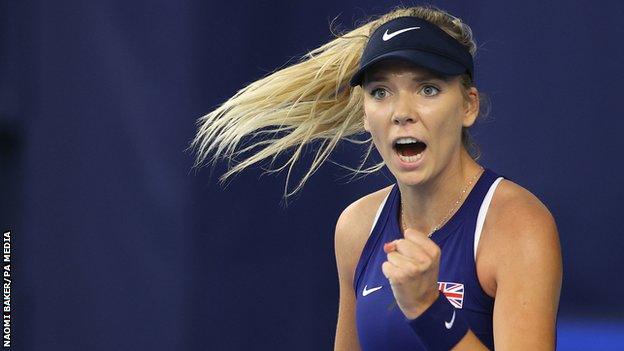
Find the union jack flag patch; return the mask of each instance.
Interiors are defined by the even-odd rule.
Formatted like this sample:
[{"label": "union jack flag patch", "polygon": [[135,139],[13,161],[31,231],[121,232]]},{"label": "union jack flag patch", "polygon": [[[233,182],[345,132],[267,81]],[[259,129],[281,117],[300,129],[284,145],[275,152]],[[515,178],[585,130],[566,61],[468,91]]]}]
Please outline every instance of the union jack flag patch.
[{"label": "union jack flag patch", "polygon": [[438,282],[438,288],[440,292],[442,292],[452,305],[457,308],[461,309],[463,305],[464,289],[464,284],[452,282]]}]

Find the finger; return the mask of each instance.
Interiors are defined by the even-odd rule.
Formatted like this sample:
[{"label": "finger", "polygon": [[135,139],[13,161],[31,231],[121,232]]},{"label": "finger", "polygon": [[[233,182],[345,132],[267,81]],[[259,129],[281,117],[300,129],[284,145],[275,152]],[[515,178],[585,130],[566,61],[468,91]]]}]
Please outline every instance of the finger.
[{"label": "finger", "polygon": [[410,272],[421,271],[426,269],[434,262],[431,258],[425,254],[418,254],[413,257],[406,256],[402,254],[397,251],[387,254],[388,260],[397,266],[405,269]]},{"label": "finger", "polygon": [[431,254],[419,243],[414,242],[410,240],[404,239],[396,240],[395,247],[396,245],[396,251],[400,253],[405,256],[409,257],[416,260],[421,260],[425,258],[432,259],[433,255]]},{"label": "finger", "polygon": [[390,241],[392,242],[385,243],[383,247],[385,253],[388,253],[396,250],[396,245],[395,241]]},{"label": "finger", "polygon": [[428,237],[419,234],[413,230],[408,228],[404,233],[405,239],[415,244],[417,244],[424,250],[432,257],[439,256],[440,250],[439,246],[432,240]]},{"label": "finger", "polygon": [[382,265],[382,272],[384,275],[389,281],[392,284],[399,280],[402,275],[402,273],[399,268],[398,268],[390,262],[389,261],[385,261]]},{"label": "finger", "polygon": [[387,260],[391,263],[398,268],[408,272],[412,272],[419,271],[420,264],[405,256],[397,252],[392,252],[387,255]]}]

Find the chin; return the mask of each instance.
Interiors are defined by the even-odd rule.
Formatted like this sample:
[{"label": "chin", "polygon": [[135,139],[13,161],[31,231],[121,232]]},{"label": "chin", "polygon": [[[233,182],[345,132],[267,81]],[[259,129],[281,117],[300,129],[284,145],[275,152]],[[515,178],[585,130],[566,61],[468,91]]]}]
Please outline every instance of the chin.
[{"label": "chin", "polygon": [[418,186],[423,184],[426,180],[427,179],[424,179],[422,174],[405,174],[403,171],[403,174],[401,174],[395,175],[396,180],[403,185],[408,186]]}]

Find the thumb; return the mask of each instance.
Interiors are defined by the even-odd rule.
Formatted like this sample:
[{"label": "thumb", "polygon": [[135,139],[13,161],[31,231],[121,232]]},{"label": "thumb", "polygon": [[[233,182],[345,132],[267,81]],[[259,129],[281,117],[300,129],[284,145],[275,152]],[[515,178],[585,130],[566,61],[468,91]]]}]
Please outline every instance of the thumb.
[{"label": "thumb", "polygon": [[390,241],[392,242],[385,243],[383,248],[385,253],[389,253],[396,250],[396,245],[395,241]]}]

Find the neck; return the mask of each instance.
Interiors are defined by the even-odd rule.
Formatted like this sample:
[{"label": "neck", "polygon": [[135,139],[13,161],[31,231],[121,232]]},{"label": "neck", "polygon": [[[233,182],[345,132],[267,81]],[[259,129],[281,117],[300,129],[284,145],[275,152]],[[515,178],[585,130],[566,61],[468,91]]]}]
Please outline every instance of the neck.
[{"label": "neck", "polygon": [[[457,211],[478,179],[474,177],[480,174],[481,168],[462,147],[457,157],[450,162],[448,166],[435,174],[425,174],[426,179],[423,183],[415,185],[398,184],[401,195],[403,210],[403,218],[399,218],[400,224],[416,231],[426,237],[438,225],[442,225]],[[453,213],[445,219],[452,209]],[[466,186],[472,179],[472,184]],[[466,191],[462,194],[464,187]],[[458,198],[460,202],[456,205]]]}]

